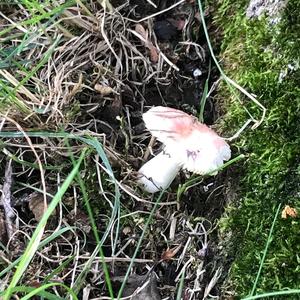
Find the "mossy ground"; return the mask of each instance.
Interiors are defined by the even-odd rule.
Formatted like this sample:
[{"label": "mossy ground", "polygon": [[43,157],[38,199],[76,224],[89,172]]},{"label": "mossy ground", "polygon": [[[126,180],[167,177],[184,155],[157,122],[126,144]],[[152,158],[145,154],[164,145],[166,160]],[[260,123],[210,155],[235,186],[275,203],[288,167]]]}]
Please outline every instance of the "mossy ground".
[{"label": "mossy ground", "polygon": [[[232,233],[234,262],[230,271],[228,283],[238,297],[249,295],[256,277],[275,213],[278,205],[289,205],[300,211],[300,170],[299,165],[300,133],[300,67],[300,14],[300,1],[289,1],[282,15],[280,22],[272,25],[269,17],[265,16],[250,20],[246,18],[246,9],[249,1],[229,1],[222,2],[215,11],[215,23],[224,33],[220,55],[222,59],[225,73],[252,93],[257,95],[259,100],[267,109],[267,115],[261,126],[254,130],[246,130],[233,145],[237,152],[241,152],[247,155],[245,162],[238,167],[237,200],[229,205],[226,216],[221,222],[222,231]],[[259,293],[290,288],[299,288],[300,284],[300,223],[299,218],[282,219],[279,213],[275,226],[271,241],[255,293]],[[228,99],[229,93],[224,83],[220,90],[220,94],[226,106],[227,115],[224,120],[228,131],[234,132],[246,121],[247,116],[239,102],[232,98]],[[246,107],[259,119],[259,114],[253,105],[243,98]],[[279,299],[299,299],[300,295],[294,295],[290,298],[284,297]]]},{"label": "mossy ground", "polygon": [[[80,299],[83,289],[91,290],[90,299],[109,295],[103,281],[109,282],[110,274],[104,274],[102,265],[91,254],[101,244],[112,277],[122,277],[131,271],[131,262],[138,258],[133,274],[143,275],[157,268],[164,297],[174,297],[180,282],[175,280],[181,270],[185,272],[185,297],[190,297],[188,292],[197,287],[198,292],[193,299],[200,299],[220,276],[219,283],[227,273],[220,274],[219,267],[226,259],[220,256],[211,230],[223,209],[223,191],[218,193],[226,175],[213,179],[209,178],[187,190],[176,204],[176,184],[187,181],[184,172],[156,210],[152,196],[142,194],[136,185],[135,171],[141,166],[148,143],[148,138],[143,131],[141,114],[148,105],[169,105],[199,112],[199,87],[207,80],[193,82],[190,72],[196,65],[205,71],[209,62],[201,57],[188,64],[186,48],[173,47],[174,40],[165,50],[170,60],[175,61],[182,56],[183,73],[174,73],[169,65],[153,63],[145,46],[132,32],[137,24],[127,17],[147,17],[154,12],[148,1],[130,1],[138,10],[125,6],[115,14],[106,13],[98,1],[78,1],[75,6],[70,0],[64,6],[42,1],[24,1],[22,10],[17,1],[0,6],[1,13],[6,15],[0,34],[3,48],[0,52],[0,112],[14,120],[29,133],[45,171],[47,190],[55,189],[67,177],[73,165],[70,153],[75,157],[87,145],[72,140],[70,146],[65,139],[71,133],[85,138],[93,150],[82,163],[81,175],[83,183],[78,179],[70,186],[62,208],[47,231],[55,228],[50,240],[52,244],[35,256],[36,248],[31,248],[31,254],[35,255],[27,270],[16,272],[22,279],[20,286],[35,290],[57,281],[72,287]],[[259,267],[275,213],[279,205],[287,204],[300,210],[299,193],[300,168],[299,163],[299,77],[300,18],[297,12],[300,8],[297,0],[290,1],[281,22],[272,26],[267,18],[246,20],[245,13],[248,0],[211,1],[211,15],[216,17],[212,27],[223,33],[220,57],[226,73],[255,95],[268,110],[265,120],[258,129],[245,131],[232,146],[236,156],[240,153],[246,154],[247,159],[228,169],[237,194],[234,201],[230,201],[220,225],[229,259],[222,267],[234,262],[229,275],[227,291],[234,291],[239,298],[250,293]],[[299,287],[299,219],[282,219],[278,218],[255,293]],[[7,157],[14,160],[14,177],[18,179],[11,188],[18,200],[24,195],[24,182],[30,193],[40,186],[40,174],[33,154],[17,128],[8,120],[3,123],[1,118],[3,137],[0,170],[4,175]],[[224,119],[225,131],[235,133],[244,123],[248,117],[240,103],[233,99],[224,83],[217,94],[227,113]],[[15,272],[10,270],[24,250],[25,242],[16,235],[17,248],[12,242],[6,248],[0,235],[1,256],[6,257],[0,263],[0,277],[8,286]],[[177,13],[195,17],[182,35],[182,41],[189,43],[191,36],[205,48],[199,29],[195,1],[186,1]],[[22,217],[20,231],[30,237],[36,223],[26,201],[16,208]],[[242,97],[243,104],[259,119],[261,113],[253,103]],[[94,89],[96,83],[113,88],[114,92],[103,96]],[[215,120],[213,109],[208,111],[207,123],[212,124]],[[52,292],[65,298],[70,295],[56,288]],[[174,257],[164,262],[161,258],[171,250]],[[210,293],[219,296],[219,286]],[[212,29],[209,34],[213,40],[221,38],[213,36]],[[181,252],[176,253],[178,245],[183,245]],[[66,134],[59,137],[54,134],[61,131]],[[93,211],[88,215],[88,202]],[[120,287],[115,287],[114,296],[118,293]],[[120,53],[122,59],[116,59],[116,53]],[[225,181],[224,188],[232,192]],[[151,32],[150,22],[145,28]],[[181,76],[188,79],[184,84]],[[121,181],[118,186],[115,177]],[[103,241],[99,242],[98,232]]]}]

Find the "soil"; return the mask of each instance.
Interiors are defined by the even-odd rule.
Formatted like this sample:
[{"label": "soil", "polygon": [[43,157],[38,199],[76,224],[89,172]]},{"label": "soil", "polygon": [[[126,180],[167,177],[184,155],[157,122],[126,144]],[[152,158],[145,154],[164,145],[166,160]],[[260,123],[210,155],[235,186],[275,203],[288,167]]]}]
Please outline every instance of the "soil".
[{"label": "soil", "polygon": [[[198,116],[200,109],[200,102],[207,79],[209,90],[220,76],[213,65],[210,71],[211,59],[199,19],[197,5],[192,0],[188,2],[141,24],[150,32],[153,44],[157,38],[157,45],[170,61],[178,67],[178,72],[164,62],[159,75],[152,76],[146,81],[140,64],[123,78],[118,94],[112,95],[101,95],[93,90],[85,89],[76,95],[76,103],[80,108],[80,113],[75,112],[74,125],[82,125],[74,130],[94,130],[99,134],[104,133],[109,146],[118,157],[110,161],[116,177],[120,180],[130,170],[137,171],[143,162],[141,149],[146,149],[150,139],[149,135],[145,135],[145,129],[142,119],[142,113],[152,106],[160,105],[173,107]],[[185,299],[202,299],[206,294],[206,288],[211,285],[210,295],[220,296],[222,283],[226,275],[227,269],[219,247],[219,239],[216,227],[226,204],[227,179],[229,170],[222,172],[216,176],[203,178],[195,185],[182,194],[177,205],[160,206],[142,244],[138,257],[145,260],[151,260],[155,263],[134,264],[133,278],[126,287],[124,294],[129,294],[148,279],[150,274],[156,274],[154,279],[150,279],[154,299],[164,298],[175,299],[178,288],[178,277],[183,270],[183,266],[191,259],[190,263],[186,265],[183,293]],[[77,241],[85,238],[86,242],[80,251],[81,255],[87,257],[92,253],[96,246],[86,209],[80,202],[74,211],[76,200],[70,190],[64,200],[64,208],[57,209],[49,220],[46,233],[55,230],[61,209],[63,210],[63,221],[80,229],[75,237],[70,232],[65,234],[57,241],[50,244],[44,254],[50,259],[45,263],[43,256],[39,256],[34,259],[26,275],[26,280],[29,285],[41,285],[35,275],[42,277],[59,266],[59,262],[52,261],[58,252],[63,257],[69,257],[73,252],[72,245]],[[22,174],[22,167],[14,163],[13,206],[22,222],[21,229],[30,235],[33,226],[39,221],[42,200],[28,188],[20,188],[23,183],[39,187],[39,173],[38,169]],[[120,235],[117,245],[118,249],[124,248],[124,258],[132,257],[145,220],[141,213],[138,218],[121,221]],[[104,232],[108,224],[106,216],[110,209],[107,203],[99,204],[99,193],[95,171],[86,170],[85,183],[98,188],[90,188],[88,192],[96,217],[96,222],[99,232]],[[146,17],[173,4],[175,1],[160,1],[157,9],[146,1],[132,1],[129,6],[124,6],[119,12],[125,17],[136,20]],[[89,298],[108,296],[103,278],[99,269],[94,274],[92,269],[85,280],[85,286],[89,288]],[[119,261],[108,266],[114,289],[118,289],[128,268],[128,262]],[[204,113],[204,123],[211,125],[216,123],[220,113],[217,109],[213,92],[206,102]],[[127,195],[123,195],[122,208],[126,212],[149,212],[152,206],[148,203],[135,202]],[[10,249],[9,260],[15,260],[24,248],[26,239],[16,235],[14,242],[6,246]],[[172,185],[167,201],[176,201],[176,192],[178,185],[186,182],[191,176],[186,172],[181,172]],[[60,151],[49,159],[48,164],[67,170],[72,166],[64,167],[64,152]],[[52,170],[46,173],[47,187],[55,194],[56,172]],[[104,255],[108,257],[115,253],[108,238],[103,247]],[[141,43],[139,39],[133,37],[133,41],[148,60],[150,53]],[[179,244],[181,249],[166,260],[161,257]],[[176,230],[172,239],[168,240],[171,227],[171,220],[176,219]],[[92,80],[92,69],[85,65],[85,81]],[[45,139],[35,138],[33,144],[43,143]],[[86,166],[91,166],[95,163],[91,158],[86,161]],[[129,174],[128,180],[123,181],[129,186],[133,181]],[[113,6],[118,7],[123,1],[112,1]],[[154,153],[161,147],[157,142],[154,147]],[[29,155],[26,160],[34,162],[34,156]],[[184,43],[193,43],[198,46],[184,46]],[[72,131],[73,126],[67,126],[66,131]],[[69,283],[71,278],[66,276],[65,283]],[[112,188],[108,182],[108,194]],[[73,74],[75,82],[79,77]],[[100,120],[94,124],[90,120]],[[14,246],[19,239],[19,247]],[[183,250],[189,241],[188,249]],[[79,146],[75,141],[73,147]],[[1,237],[4,231],[0,229]],[[80,263],[86,262],[81,258]],[[219,279],[214,279],[215,274]]]}]

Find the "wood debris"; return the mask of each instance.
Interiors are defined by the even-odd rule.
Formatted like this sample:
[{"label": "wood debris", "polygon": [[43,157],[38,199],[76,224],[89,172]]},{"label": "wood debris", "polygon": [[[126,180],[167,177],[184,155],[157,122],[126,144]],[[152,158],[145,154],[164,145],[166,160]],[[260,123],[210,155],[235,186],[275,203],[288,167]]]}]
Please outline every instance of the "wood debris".
[{"label": "wood debris", "polygon": [[15,215],[11,205],[11,196],[12,176],[12,171],[11,160],[10,160],[6,162],[5,174],[4,183],[3,183],[1,199],[1,203],[4,209],[6,230],[8,239],[10,239],[12,236],[14,232],[14,227],[13,222]]}]

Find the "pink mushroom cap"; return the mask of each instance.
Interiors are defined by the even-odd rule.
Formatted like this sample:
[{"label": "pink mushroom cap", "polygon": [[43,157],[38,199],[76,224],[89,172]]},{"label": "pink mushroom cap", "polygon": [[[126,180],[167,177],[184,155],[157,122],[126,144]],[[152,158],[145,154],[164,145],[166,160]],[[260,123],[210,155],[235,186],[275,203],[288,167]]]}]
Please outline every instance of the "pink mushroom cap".
[{"label": "pink mushroom cap", "polygon": [[215,132],[207,126],[199,122],[195,117],[176,109],[158,106],[152,108],[143,114],[143,119],[147,128],[151,133],[154,136],[165,145],[165,151],[179,162],[184,169],[201,175],[214,172],[223,165],[224,161],[230,160],[231,152],[229,145]]}]

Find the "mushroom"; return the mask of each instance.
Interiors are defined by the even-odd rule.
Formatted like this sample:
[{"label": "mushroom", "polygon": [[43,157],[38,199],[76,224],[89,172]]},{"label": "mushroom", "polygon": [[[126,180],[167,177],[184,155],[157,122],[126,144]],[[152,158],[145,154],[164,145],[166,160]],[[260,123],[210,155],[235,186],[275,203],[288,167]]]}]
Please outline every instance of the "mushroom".
[{"label": "mushroom", "polygon": [[163,151],[157,155],[142,166],[138,172],[139,176],[138,182],[143,186],[146,191],[150,193],[154,193],[164,189],[168,188],[174,179],[181,168],[181,164],[179,163],[168,154]]},{"label": "mushroom", "polygon": [[147,129],[151,132],[151,134],[164,144],[164,150],[156,156],[144,164],[138,172],[138,182],[147,192],[152,193],[168,188],[181,168],[200,175],[211,174],[217,174],[217,169],[221,167],[225,161],[229,160],[231,156],[231,151],[229,145],[209,127],[199,122],[195,117],[176,109],[158,106],[152,108],[142,115]]}]

